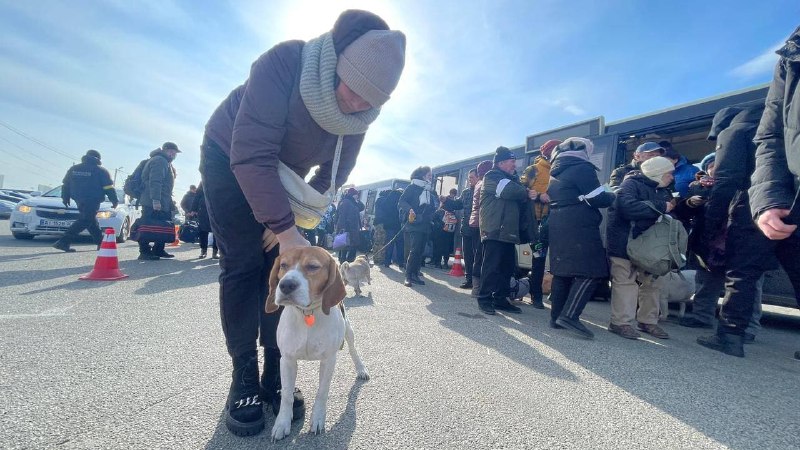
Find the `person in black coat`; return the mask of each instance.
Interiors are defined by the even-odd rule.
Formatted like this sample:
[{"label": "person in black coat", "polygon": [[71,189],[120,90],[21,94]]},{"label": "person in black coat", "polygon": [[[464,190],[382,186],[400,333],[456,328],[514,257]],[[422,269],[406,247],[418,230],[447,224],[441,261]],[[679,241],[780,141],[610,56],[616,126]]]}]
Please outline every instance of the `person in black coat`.
[{"label": "person in black coat", "polygon": [[[402,226],[398,210],[398,203],[403,191],[400,189],[396,189],[388,191],[383,204],[382,202],[380,213],[382,217],[381,221],[385,231],[387,243],[386,245],[383,265],[388,268],[393,262],[399,266],[402,271],[405,267],[404,250],[404,242],[403,235],[400,231]],[[378,213],[376,205],[376,214]]]},{"label": "person in black coat", "polygon": [[405,228],[405,244],[409,248],[404,285],[410,288],[413,284],[424,285],[424,281],[420,279],[419,272],[421,266],[425,244],[428,240],[431,232],[431,226],[434,213],[438,207],[438,197],[431,187],[432,173],[429,166],[420,166],[411,173],[411,183],[404,191],[398,202],[398,209]]},{"label": "person in black coat", "polygon": [[673,181],[672,174],[675,168],[669,159],[662,157],[656,157],[644,162],[641,166],[641,171],[630,172],[620,186],[613,206],[609,209],[607,235],[608,254],[610,259],[612,284],[611,301],[611,321],[608,330],[627,339],[638,339],[639,334],[630,324],[636,319],[640,330],[662,339],[666,339],[670,336],[658,326],[660,289],[661,280],[635,266],[629,259],[627,252],[628,238],[636,238],[654,224],[662,213],[668,213],[675,207],[667,186]]},{"label": "person in black coat", "polygon": [[348,245],[340,250],[338,254],[339,262],[354,262],[361,239],[361,224],[360,211],[363,210],[363,206],[356,198],[358,191],[353,188],[349,188],[346,192],[339,204],[336,219],[336,233],[339,234],[345,232],[348,234]]},{"label": "person in black coat", "polygon": [[[204,193],[202,182],[195,190],[189,210],[198,222],[199,237],[199,241],[201,252],[199,259],[206,258],[207,254],[209,235],[212,231]],[[219,259],[216,240],[212,241],[212,259]]]},{"label": "person in black coat", "polygon": [[88,150],[85,156],[81,158],[81,163],[69,168],[63,180],[61,199],[66,208],[70,206],[70,200],[74,200],[78,207],[79,214],[78,218],[67,230],[64,236],[55,243],[52,247],[67,252],[76,251],[70,247],[71,242],[85,229],[87,229],[98,247],[103,237],[96,216],[105,197],[112,201],[112,207],[117,208],[118,200],[113,182],[108,171],[101,166],[101,154],[95,150]]},{"label": "person in black coat", "polygon": [[462,191],[460,199],[463,206],[463,211],[460,230],[462,237],[462,248],[464,259],[465,282],[458,286],[463,289],[472,289],[473,285],[472,280],[472,271],[475,259],[474,248],[476,244],[473,239],[469,224],[469,219],[471,215],[475,186],[479,179],[477,173],[477,169],[473,168],[468,172],[468,187]]},{"label": "person in black coat", "polygon": [[582,324],[579,319],[584,307],[593,294],[600,280],[609,277],[608,263],[600,232],[602,217],[599,209],[609,207],[615,199],[614,194],[605,190],[600,184],[597,175],[597,168],[590,162],[589,157],[593,150],[593,142],[583,138],[569,138],[557,146],[553,153],[549,184],[547,192],[550,200],[549,227],[550,271],[553,275],[550,299],[552,305],[550,327],[555,328],[565,328],[587,339],[593,338],[593,333]]}]

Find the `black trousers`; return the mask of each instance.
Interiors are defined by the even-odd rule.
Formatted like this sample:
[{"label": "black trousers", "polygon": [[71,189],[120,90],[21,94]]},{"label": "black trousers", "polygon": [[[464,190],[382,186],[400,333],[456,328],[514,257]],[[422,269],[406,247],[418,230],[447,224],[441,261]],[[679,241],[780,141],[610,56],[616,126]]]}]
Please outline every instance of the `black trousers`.
[{"label": "black trousers", "polygon": [[219,277],[220,289],[220,315],[228,352],[233,358],[256,351],[257,340],[266,348],[277,348],[276,333],[280,312],[265,314],[265,305],[268,292],[268,277],[279,251],[277,246],[268,253],[262,251],[263,225],[256,221],[248,204],[230,168],[228,159],[222,155],[222,150],[211,140],[205,138],[201,150],[201,163],[200,167],[212,229],[219,249],[225,257],[220,260],[221,272]]},{"label": "black trousers", "polygon": [[[548,247],[544,246],[539,250],[539,257],[532,257],[532,268],[529,276],[530,284],[530,290],[531,298],[541,300],[543,296],[542,286],[546,263],[546,259]],[[536,254],[535,244],[531,244],[532,255]]]},{"label": "black trousers", "polygon": [[515,244],[493,240],[483,240],[483,260],[478,301],[486,301],[489,299],[496,299],[501,301],[509,296],[511,278],[513,277],[516,265],[515,248]]},{"label": "black trousers", "polygon": [[[201,229],[199,233],[199,243],[201,252],[205,254],[207,252],[209,231]],[[217,241],[216,236],[212,244],[212,249],[214,253],[218,251]]]},{"label": "black trousers", "polygon": [[736,242],[735,249],[729,249],[733,254],[728,256],[728,266],[726,273],[725,295],[718,322],[723,331],[733,334],[744,334],[754,310],[758,279],[770,268],[768,263],[775,256],[788,275],[793,287],[798,304],[800,306],[800,236],[796,233],[787,239],[779,241],[770,241],[757,229],[751,226],[740,229],[733,227],[729,228],[727,243]]},{"label": "black trousers", "polygon": [[[165,246],[166,244],[162,242],[153,243],[152,249],[150,246],[150,242],[146,242],[140,241],[139,244],[140,253],[147,253],[151,252],[155,254],[159,254],[164,252]],[[170,219],[171,215],[170,212],[160,211],[155,211],[152,207],[142,206],[142,218],[159,217],[163,219]]]},{"label": "black trousers", "polygon": [[446,266],[448,262],[454,238],[454,233],[446,232],[440,229],[433,232],[433,252],[432,261],[434,265],[439,265]]},{"label": "black trousers", "polygon": [[406,247],[409,249],[408,259],[406,263],[406,277],[412,276],[419,273],[422,262],[425,245],[429,237],[429,233],[414,231],[410,232],[405,232],[404,238]]},{"label": "black trousers", "polygon": [[552,307],[551,310],[551,320],[555,320],[561,316],[575,320],[579,318],[587,303],[593,296],[595,290],[601,279],[595,278],[554,276],[553,278],[550,299]]},{"label": "black trousers", "polygon": [[348,246],[338,251],[338,258],[340,263],[345,262],[354,262],[357,255],[358,248],[355,246]]},{"label": "black trousers", "polygon": [[96,217],[101,203],[87,202],[76,202],[78,205],[79,215],[78,219],[68,228],[60,241],[69,245],[71,241],[75,240],[84,229],[88,230],[95,243],[101,243],[103,236]]},{"label": "black trousers", "polygon": [[481,278],[481,271],[483,260],[483,245],[482,241],[480,237],[480,232],[479,228],[470,228],[473,243],[473,262],[471,276]]},{"label": "black trousers", "polygon": [[472,271],[475,258],[473,237],[469,229],[464,229],[463,232],[466,233],[462,235],[462,248],[464,259],[465,278],[467,282],[472,283]]}]

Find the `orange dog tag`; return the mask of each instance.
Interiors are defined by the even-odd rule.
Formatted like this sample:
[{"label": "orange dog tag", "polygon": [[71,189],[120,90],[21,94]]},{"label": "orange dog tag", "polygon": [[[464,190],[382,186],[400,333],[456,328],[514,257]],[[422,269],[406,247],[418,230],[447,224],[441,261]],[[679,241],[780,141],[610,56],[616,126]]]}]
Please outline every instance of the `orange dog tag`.
[{"label": "orange dog tag", "polygon": [[311,315],[304,315],[304,320],[306,324],[308,327],[312,327],[313,326],[315,322],[315,318],[313,314]]}]

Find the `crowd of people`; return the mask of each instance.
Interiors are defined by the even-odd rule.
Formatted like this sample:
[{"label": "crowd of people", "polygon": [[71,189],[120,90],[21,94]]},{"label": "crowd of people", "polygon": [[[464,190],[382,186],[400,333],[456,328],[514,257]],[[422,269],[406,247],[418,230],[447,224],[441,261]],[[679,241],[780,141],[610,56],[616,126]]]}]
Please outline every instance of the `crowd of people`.
[{"label": "crowd of people", "polygon": [[[650,273],[629,257],[627,246],[665,216],[677,218],[690,234],[687,263],[698,271],[694,312],[681,320],[680,325],[713,329],[714,311],[721,290],[725,301],[714,334],[697,338],[700,345],[732,355],[744,356],[743,346],[758,320],[760,291],[765,271],[782,265],[789,275],[796,294],[800,293],[800,236],[797,232],[800,183],[800,92],[799,88],[800,28],[782,49],[766,104],[724,110],[718,113],[708,137],[718,143],[716,153],[706,156],[698,169],[667,142],[645,142],[637,147],[631,162],[613,171],[609,185],[602,185],[592,159],[593,141],[580,137],[545,142],[533,164],[517,177],[515,153],[498,146],[492,160],[483,161],[470,171],[467,188],[440,196],[433,189],[431,167],[415,168],[405,189],[383,191],[375,203],[374,261],[385,268],[395,264],[405,273],[404,285],[414,289],[425,285],[421,269],[427,256],[432,267],[447,267],[457,229],[461,234],[466,263],[463,289],[471,289],[483,314],[521,313],[510,292],[516,269],[515,245],[530,245],[534,257],[529,278],[532,307],[544,309],[543,281],[548,260],[551,277],[550,326],[591,340],[593,333],[579,320],[584,308],[597,289],[611,285],[611,309],[608,330],[624,338],[637,339],[642,332],[664,340],[670,336],[659,324],[659,292],[666,277]],[[310,244],[339,247],[339,261],[352,261],[363,241],[361,212],[365,209],[354,189],[349,189],[313,230],[298,229],[286,189],[278,175],[280,162],[303,179],[316,167],[308,184],[321,193],[343,185],[355,165],[365,134],[398,83],[405,62],[405,36],[372,12],[348,10],[339,17],[331,30],[308,42],[288,41],[276,45],[253,62],[249,78],[223,101],[207,123],[201,150],[201,185],[181,204],[214,234],[214,255],[221,251],[220,308],[222,329],[232,362],[232,379],[225,409],[225,426],[241,437],[258,433],[265,427],[261,401],[270,403],[276,415],[282,395],[292,395],[295,419],[302,417],[305,405],[301,391],[281,393],[276,330],[280,313],[266,314],[267,277],[280,252]],[[171,198],[175,174],[171,162],[180,150],[170,142],[153,152],[143,170],[144,189],[139,197],[145,217],[158,217],[176,208]],[[91,195],[79,197],[82,171],[74,169],[65,181],[87,219],[105,195],[116,204],[107,173],[98,169],[100,154],[88,152],[84,164],[99,181]],[[162,246],[140,242],[140,259],[169,258]],[[257,345],[264,347],[263,370],[258,368]],[[72,229],[56,248],[68,250]],[[200,245],[205,258],[207,243]]]}]

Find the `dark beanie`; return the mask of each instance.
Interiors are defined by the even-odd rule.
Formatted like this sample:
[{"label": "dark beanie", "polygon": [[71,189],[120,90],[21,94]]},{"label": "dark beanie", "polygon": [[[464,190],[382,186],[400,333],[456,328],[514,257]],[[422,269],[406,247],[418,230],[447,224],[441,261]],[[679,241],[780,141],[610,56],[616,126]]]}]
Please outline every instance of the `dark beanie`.
[{"label": "dark beanie", "polygon": [[96,150],[91,149],[86,152],[86,156],[90,156],[99,159],[97,160],[101,160],[101,154]]},{"label": "dark beanie", "polygon": [[496,150],[493,160],[494,166],[501,162],[506,160],[513,159],[517,159],[514,153],[506,147],[500,146]]}]

